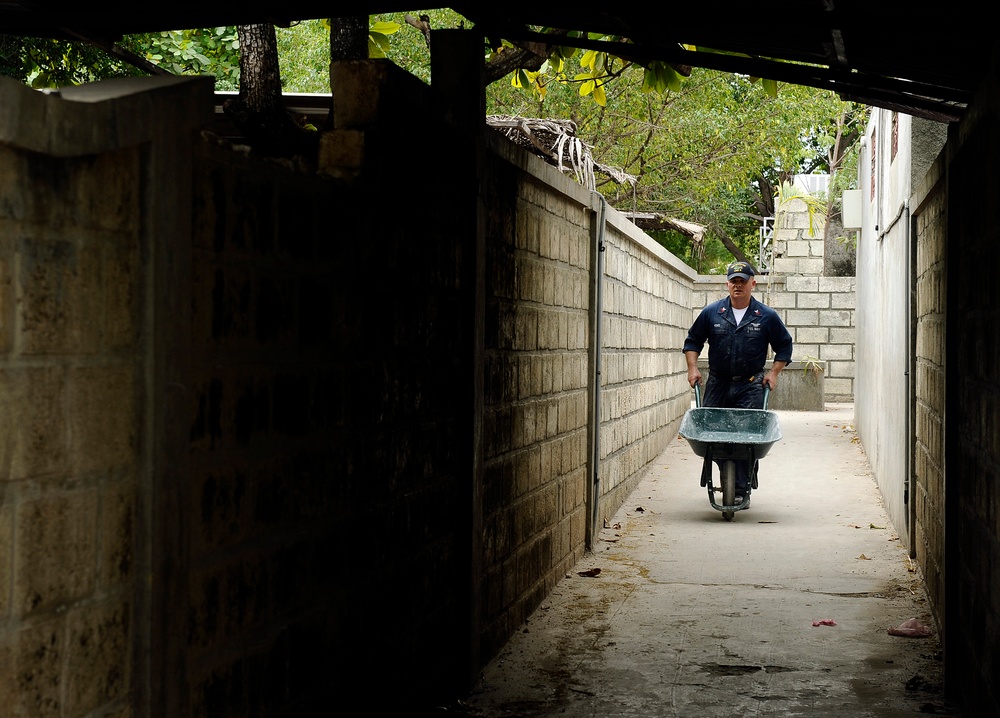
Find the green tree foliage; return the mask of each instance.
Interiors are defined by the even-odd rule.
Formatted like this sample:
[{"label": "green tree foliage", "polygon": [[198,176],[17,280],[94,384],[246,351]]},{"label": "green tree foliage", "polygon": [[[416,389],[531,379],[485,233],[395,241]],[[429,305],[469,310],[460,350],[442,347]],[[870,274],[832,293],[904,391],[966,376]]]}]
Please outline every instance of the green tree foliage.
[{"label": "green tree foliage", "polygon": [[603,105],[592,101],[571,83],[549,83],[543,100],[538,93],[526,94],[515,77],[510,84],[498,83],[488,91],[489,113],[572,118],[576,122],[579,136],[592,147],[592,153],[602,163],[620,168],[639,179],[635,186],[619,185],[607,180],[599,187],[614,207],[624,211],[653,212],[706,225],[716,237],[727,236],[749,256],[755,256],[759,237],[759,216],[773,214],[773,190],[795,173],[828,172],[829,152],[833,144],[833,129],[844,104],[832,93],[786,84],[774,95],[761,83],[730,74],[694,69],[675,91],[651,92],[645,86],[647,72],[626,72],[604,86],[608,97]]},{"label": "green tree foliage", "polygon": [[162,32],[143,36],[134,36],[130,41],[145,48],[144,58],[173,74],[182,75],[215,75],[217,91],[237,91],[239,87],[239,42],[236,28],[231,25],[212,28]]},{"label": "green tree foliage", "polygon": [[[50,39],[0,35],[0,74],[15,79],[32,87],[40,89],[83,84],[111,77],[144,75],[144,72],[88,42],[82,41],[69,42]],[[138,44],[127,40],[123,45],[124,49],[134,51],[139,49]]]}]

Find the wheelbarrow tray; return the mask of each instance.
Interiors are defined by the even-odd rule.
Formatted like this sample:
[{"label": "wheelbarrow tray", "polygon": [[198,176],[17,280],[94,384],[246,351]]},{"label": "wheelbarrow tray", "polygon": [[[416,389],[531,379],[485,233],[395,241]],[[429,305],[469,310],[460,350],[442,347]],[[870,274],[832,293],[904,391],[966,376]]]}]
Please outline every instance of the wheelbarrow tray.
[{"label": "wheelbarrow tray", "polygon": [[776,413],[767,410],[708,407],[689,408],[682,419],[679,434],[686,439],[696,454],[704,457],[711,446],[715,459],[745,457],[752,447],[755,459],[763,458],[774,443],[782,438],[779,422]]}]

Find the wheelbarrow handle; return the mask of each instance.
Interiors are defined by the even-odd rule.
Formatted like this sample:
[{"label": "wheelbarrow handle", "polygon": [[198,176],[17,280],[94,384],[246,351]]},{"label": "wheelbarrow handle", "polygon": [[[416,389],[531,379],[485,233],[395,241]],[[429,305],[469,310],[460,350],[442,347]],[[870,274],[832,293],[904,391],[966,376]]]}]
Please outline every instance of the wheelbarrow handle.
[{"label": "wheelbarrow handle", "polygon": [[[696,407],[700,408],[702,406],[701,391],[701,386],[699,381],[693,385],[696,401]],[[763,410],[767,410],[769,398],[771,392],[771,388],[765,384],[764,388],[763,399]]]}]

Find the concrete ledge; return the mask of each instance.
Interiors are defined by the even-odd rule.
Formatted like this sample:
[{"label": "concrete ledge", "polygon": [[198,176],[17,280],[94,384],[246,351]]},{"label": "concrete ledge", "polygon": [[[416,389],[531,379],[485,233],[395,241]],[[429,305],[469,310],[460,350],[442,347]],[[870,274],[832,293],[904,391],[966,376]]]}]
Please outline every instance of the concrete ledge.
[{"label": "concrete ledge", "polygon": [[[769,397],[768,408],[776,410],[822,411],[825,405],[824,382],[826,370],[826,362],[810,362],[792,361],[780,375],[777,388]],[[707,359],[699,359],[699,368],[703,376],[703,382],[707,382],[709,374]]]}]

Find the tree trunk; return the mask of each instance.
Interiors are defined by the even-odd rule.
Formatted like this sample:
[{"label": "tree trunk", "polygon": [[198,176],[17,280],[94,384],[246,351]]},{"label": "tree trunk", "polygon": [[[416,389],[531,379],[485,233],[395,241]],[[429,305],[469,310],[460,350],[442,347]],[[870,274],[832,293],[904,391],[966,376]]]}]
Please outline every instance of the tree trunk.
[{"label": "tree trunk", "polygon": [[368,59],[368,31],[369,23],[367,15],[334,18],[330,19],[330,56],[331,62],[343,60],[363,60]]},{"label": "tree trunk", "polygon": [[240,94],[249,112],[262,115],[272,115],[284,109],[281,99],[280,73],[276,37],[273,25],[267,24],[239,25],[237,29],[240,46]]},{"label": "tree trunk", "polygon": [[323,131],[333,130],[333,104],[336,100],[336,90],[332,78],[333,63],[340,61],[363,60],[368,59],[368,31],[369,23],[367,15],[330,18],[330,77],[331,103],[327,119]]},{"label": "tree trunk", "polygon": [[279,62],[274,26],[270,24],[237,25],[240,48],[240,91],[237,97],[226,101],[223,106],[224,111],[234,122],[246,141],[255,152],[264,156],[302,157],[313,161],[318,141],[317,133],[306,130],[298,124],[285,106],[282,96]]}]

